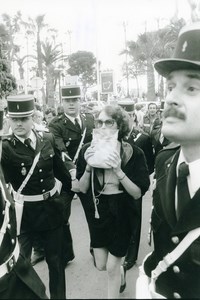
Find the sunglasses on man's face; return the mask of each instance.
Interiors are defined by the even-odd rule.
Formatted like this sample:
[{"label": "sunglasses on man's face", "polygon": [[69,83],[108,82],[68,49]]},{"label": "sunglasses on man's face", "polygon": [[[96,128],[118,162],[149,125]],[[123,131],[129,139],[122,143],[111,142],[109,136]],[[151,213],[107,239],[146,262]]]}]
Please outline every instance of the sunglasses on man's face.
[{"label": "sunglasses on man's face", "polygon": [[110,119],[103,121],[99,119],[96,119],[95,121],[95,125],[97,128],[101,128],[103,125],[104,123],[106,128],[107,126],[108,128],[113,126],[115,122],[115,120],[111,119]]}]

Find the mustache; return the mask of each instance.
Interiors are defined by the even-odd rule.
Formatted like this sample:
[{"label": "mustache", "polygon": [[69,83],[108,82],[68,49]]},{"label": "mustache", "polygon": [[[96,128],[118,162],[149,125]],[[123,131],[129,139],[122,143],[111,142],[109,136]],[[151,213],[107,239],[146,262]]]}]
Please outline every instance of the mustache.
[{"label": "mustache", "polygon": [[183,120],[187,119],[186,118],[185,114],[179,111],[174,107],[170,107],[166,109],[163,112],[163,117],[165,118],[169,117],[173,117]]}]

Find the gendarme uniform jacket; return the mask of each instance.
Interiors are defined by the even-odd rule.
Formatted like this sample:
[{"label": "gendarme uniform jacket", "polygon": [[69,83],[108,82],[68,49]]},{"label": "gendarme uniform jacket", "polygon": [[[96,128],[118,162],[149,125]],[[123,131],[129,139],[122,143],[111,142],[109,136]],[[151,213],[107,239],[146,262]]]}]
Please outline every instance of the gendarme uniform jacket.
[{"label": "gendarme uniform jacket", "polygon": [[[154,238],[154,250],[151,255],[145,262],[144,267],[146,274],[150,277],[152,271],[167,253],[171,252],[180,242],[190,230],[200,227],[200,188],[187,205],[178,220],[176,219],[175,204],[176,172],[176,168],[180,150],[176,147],[174,148],[169,145],[164,149],[160,151],[157,157],[155,166],[156,178],[156,188],[153,195],[153,208],[151,220],[151,224]],[[156,282],[157,291],[168,298],[200,298],[200,238],[197,238],[178,260],[173,263],[168,269],[159,276]]]},{"label": "gendarme uniform jacket", "polygon": [[3,172],[0,166],[0,182],[1,186],[0,191],[0,228],[2,229],[3,222],[5,217],[7,217],[6,211],[7,211],[6,207],[8,207],[8,220],[6,228],[5,233],[2,231],[0,235],[0,239],[2,238],[0,245],[0,299],[47,299],[45,292],[45,287],[44,285],[31,265],[19,252],[19,248],[18,241],[16,235],[16,221],[14,204],[10,194],[7,189],[4,179]]},{"label": "gendarme uniform jacket", "polygon": [[83,142],[84,144],[91,141],[92,137],[92,131],[94,127],[94,118],[92,114],[86,113],[85,114],[81,114],[80,116],[82,123],[82,128],[81,130],[77,129],[73,122],[67,118],[65,114],[56,117],[50,122],[49,127],[50,132],[54,134],[57,147],[62,152],[64,152],[73,160],[80,142],[81,140],[84,129],[86,128],[86,134]]},{"label": "gendarme uniform jacket", "polygon": [[36,195],[42,195],[49,198],[44,201],[31,202],[25,201],[24,205],[22,223],[22,230],[26,228],[25,223],[34,224],[34,230],[49,230],[61,225],[62,220],[61,215],[62,208],[61,207],[57,195],[48,195],[48,191],[52,190],[55,186],[55,177],[62,182],[64,191],[70,192],[71,188],[71,178],[69,173],[62,161],[60,153],[56,148],[54,138],[51,133],[45,133],[41,136],[35,132],[37,139],[36,150],[34,151],[26,147],[25,144],[20,141],[13,135],[9,138],[3,139],[2,161],[2,165],[6,182],[11,184],[14,191],[17,191],[28,173],[33,163],[34,158],[37,152],[41,151],[39,160],[29,180],[20,194],[31,196]]}]

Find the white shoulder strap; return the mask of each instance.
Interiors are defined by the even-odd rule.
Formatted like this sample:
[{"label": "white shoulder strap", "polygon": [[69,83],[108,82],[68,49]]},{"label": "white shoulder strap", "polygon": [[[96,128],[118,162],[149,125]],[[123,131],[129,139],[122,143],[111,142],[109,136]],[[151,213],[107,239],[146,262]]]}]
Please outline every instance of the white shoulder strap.
[{"label": "white shoulder strap", "polygon": [[26,185],[32,174],[35,168],[35,166],[36,166],[39,159],[40,153],[42,152],[38,152],[34,159],[33,163],[26,177],[19,188],[18,187],[17,193],[20,194],[23,189]]},{"label": "white shoulder strap", "polygon": [[86,132],[86,128],[85,128],[83,133],[82,136],[81,140],[78,147],[73,160],[73,164],[74,162],[75,164],[78,157],[80,151],[82,147],[84,139],[85,139]]},{"label": "white shoulder strap", "polygon": [[159,275],[167,270],[167,268],[175,262],[187,249],[193,242],[195,240],[200,236],[200,229],[199,227],[195,229],[194,229],[187,233],[187,234],[177,247],[171,252],[166,255],[158,264],[156,268],[152,271],[152,276],[150,277],[154,280],[156,280]]},{"label": "white shoulder strap", "polygon": [[6,232],[7,225],[8,225],[10,220],[9,215],[9,211],[10,203],[6,196],[6,194],[2,183],[0,180],[0,186],[3,198],[4,198],[5,202],[4,217],[2,225],[0,229],[0,246],[1,246],[4,236],[4,235]]}]

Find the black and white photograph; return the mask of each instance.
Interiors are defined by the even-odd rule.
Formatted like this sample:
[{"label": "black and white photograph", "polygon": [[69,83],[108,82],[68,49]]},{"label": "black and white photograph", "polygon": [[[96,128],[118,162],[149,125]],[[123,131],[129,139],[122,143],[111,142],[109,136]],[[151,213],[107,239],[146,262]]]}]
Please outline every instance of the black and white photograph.
[{"label": "black and white photograph", "polygon": [[1,3],[0,24],[0,299],[171,299],[175,298],[200,299],[200,66],[200,0],[7,0]]}]

